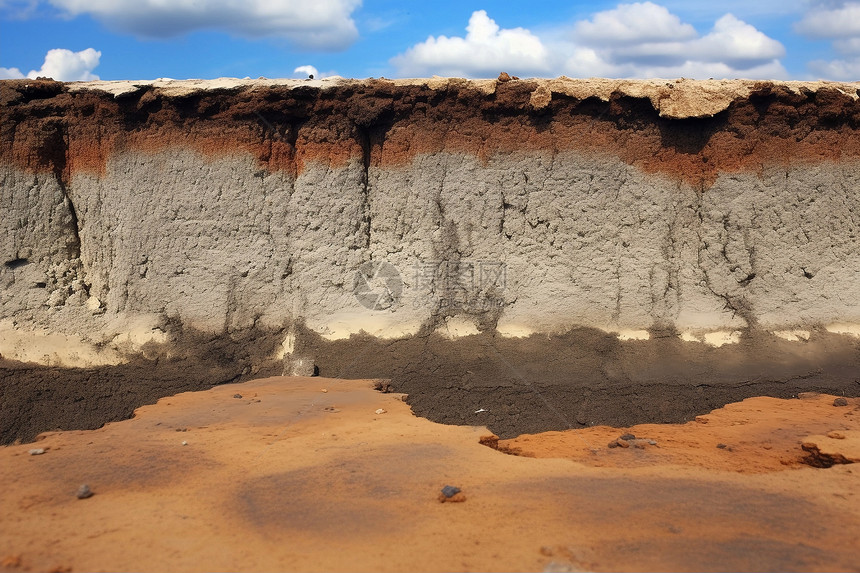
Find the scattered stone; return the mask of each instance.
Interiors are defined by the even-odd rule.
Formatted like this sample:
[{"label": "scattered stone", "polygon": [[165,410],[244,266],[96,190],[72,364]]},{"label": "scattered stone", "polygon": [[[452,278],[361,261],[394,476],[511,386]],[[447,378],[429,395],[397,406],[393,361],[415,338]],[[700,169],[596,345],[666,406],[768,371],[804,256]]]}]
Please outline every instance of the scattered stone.
[{"label": "scattered stone", "polygon": [[179,432],[186,432],[188,431],[187,428],[176,428],[176,431]]},{"label": "scattered stone", "polygon": [[646,441],[649,445],[656,446],[657,444],[656,440],[650,439]]},{"label": "scattered stone", "polygon": [[845,439],[845,435],[840,432],[836,431],[830,431],[832,432],[828,432],[827,437],[834,439],[844,440]]},{"label": "scattered stone", "polygon": [[188,444],[188,442],[183,440],[181,443],[182,446],[187,446]]},{"label": "scattered stone", "polygon": [[237,393],[233,395],[233,398],[237,399],[241,399],[243,397],[242,395]]},{"label": "scattered stone", "polygon": [[446,485],[442,489],[438,497],[439,501],[443,503],[447,502],[454,503],[464,502],[466,499],[460,488],[454,486]]},{"label": "scattered stone", "polygon": [[722,443],[718,443],[716,447],[720,449],[725,449],[728,447],[727,445]]},{"label": "scattered stone", "polygon": [[625,440],[619,438],[619,439],[616,440],[617,445],[623,448],[629,448],[630,444]]},{"label": "scattered stone", "polygon": [[35,448],[29,450],[29,454],[32,455],[41,455],[45,453],[45,449],[41,448]]},{"label": "scattered stone", "polygon": [[839,397],[834,400],[833,405],[838,407],[841,406],[847,406],[848,402],[846,398],[842,397]]},{"label": "scattered stone", "polygon": [[801,460],[805,463],[818,468],[828,468],[838,464],[850,464],[860,462],[860,436],[844,437],[837,442],[828,442],[826,436],[810,436],[803,441],[801,448],[809,454]]},{"label": "scattered stone", "polygon": [[87,484],[82,484],[79,488],[76,494],[78,499],[85,499],[93,496],[94,493]]},{"label": "scattered stone", "polygon": [[332,406],[328,406],[324,408],[324,411],[331,413],[337,413],[341,411],[339,409]]},{"label": "scattered stone", "polygon": [[329,391],[325,388],[324,388],[322,389],[321,390],[322,393],[326,393]]},{"label": "scattered stone", "polygon": [[635,440],[636,436],[630,433],[627,433],[622,435],[619,439],[624,440]]},{"label": "scattered stone", "polygon": [[506,72],[501,72],[498,77],[498,81],[501,82],[507,82],[512,80],[511,76]]},{"label": "scattered stone", "polygon": [[461,492],[461,489],[455,486],[445,485],[441,491],[443,495],[448,498],[452,497],[457,494]]},{"label": "scattered stone", "polygon": [[618,448],[619,446],[619,444],[617,440],[614,440],[610,442],[609,441],[608,448]]},{"label": "scattered stone", "polygon": [[387,410],[380,408],[375,411],[376,414],[385,414]]}]

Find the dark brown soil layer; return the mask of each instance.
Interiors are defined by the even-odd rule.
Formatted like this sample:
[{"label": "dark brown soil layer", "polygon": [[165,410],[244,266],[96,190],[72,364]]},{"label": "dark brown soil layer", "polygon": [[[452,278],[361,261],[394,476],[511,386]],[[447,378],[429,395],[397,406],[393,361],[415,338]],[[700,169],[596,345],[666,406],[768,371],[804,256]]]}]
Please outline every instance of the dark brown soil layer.
[{"label": "dark brown soil layer", "polygon": [[576,150],[584,153],[611,154],[648,172],[661,172],[707,189],[720,172],[757,171],[764,165],[783,165],[848,160],[860,158],[860,101],[835,87],[794,92],[782,85],[759,81],[749,97],[741,97],[713,117],[678,119],[662,118],[649,99],[616,93],[607,101],[554,94],[550,103],[540,110],[528,105],[538,83],[526,80],[499,83],[492,94],[484,93],[465,81],[438,91],[422,85],[400,86],[384,80],[369,80],[320,89],[311,86],[292,89],[285,87],[220,89],[172,96],[149,85],[122,97],[94,90],[72,92],[66,84],[50,81],[12,80],[0,82],[0,159],[26,170],[52,172],[67,183],[76,171],[101,172],[111,156],[126,151],[159,151],[171,145],[195,150],[212,159],[241,152],[252,153],[264,169],[299,174],[310,161],[339,166],[351,159],[361,159],[374,167],[393,167],[407,163],[418,153],[462,153],[487,158],[497,153]]},{"label": "dark brown soil layer", "polygon": [[[744,335],[740,344],[714,348],[696,343],[684,343],[672,334],[646,341],[619,341],[615,336],[583,327],[558,336],[536,335],[519,340],[485,334],[450,340],[435,334],[388,341],[356,335],[347,340],[326,341],[305,331],[296,353],[314,356],[320,375],[335,378],[387,378],[390,390],[408,394],[408,402],[416,414],[446,424],[485,425],[500,437],[605,424],[620,427],[646,423],[682,423],[727,404],[755,396],[791,398],[802,392],[817,392],[854,397],[860,395],[860,343],[843,336],[816,331],[807,343],[788,342],[764,333]],[[122,366],[85,369],[50,368],[0,361],[0,443],[32,440],[39,432],[60,429],[90,429],[131,416],[135,408],[179,392],[206,389],[214,385],[281,373],[279,365],[260,358],[271,355],[276,334],[257,334],[230,341],[210,341],[182,359],[142,360]]]}]

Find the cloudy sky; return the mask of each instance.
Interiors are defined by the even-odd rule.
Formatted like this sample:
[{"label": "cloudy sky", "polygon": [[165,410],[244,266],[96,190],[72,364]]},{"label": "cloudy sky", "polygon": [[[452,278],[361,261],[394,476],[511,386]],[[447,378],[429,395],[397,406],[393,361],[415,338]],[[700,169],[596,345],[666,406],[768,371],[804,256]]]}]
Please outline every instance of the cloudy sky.
[{"label": "cloudy sky", "polygon": [[534,0],[530,2],[468,1],[403,2],[373,0],[0,0],[0,78],[49,76],[61,80],[246,77],[295,77],[340,75],[347,77],[423,77],[427,76],[496,77],[501,70],[523,77],[627,77],[748,78],[860,80],[860,0],[745,0],[703,1],[663,0],[628,2]]}]

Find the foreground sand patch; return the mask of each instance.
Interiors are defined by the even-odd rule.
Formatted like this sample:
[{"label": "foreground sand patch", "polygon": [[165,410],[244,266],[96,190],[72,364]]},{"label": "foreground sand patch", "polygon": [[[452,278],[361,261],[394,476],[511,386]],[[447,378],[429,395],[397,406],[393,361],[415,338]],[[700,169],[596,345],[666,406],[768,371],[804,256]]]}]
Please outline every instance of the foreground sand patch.
[{"label": "foreground sand patch", "polygon": [[[135,418],[96,430],[48,433],[38,443],[0,448],[0,502],[7,512],[0,524],[0,568],[11,571],[68,568],[72,570],[270,571],[675,570],[857,570],[854,533],[860,528],[857,475],[850,464],[822,470],[800,465],[754,474],[716,469],[679,458],[628,467],[592,467],[601,464],[510,456],[480,445],[485,428],[438,425],[412,415],[400,395],[375,392],[370,381],[277,377],[178,395],[139,409]],[[788,400],[800,409],[785,412],[810,424],[806,435],[816,433],[821,414],[815,400]],[[740,422],[759,416],[745,402],[707,416]],[[444,485],[460,486],[467,499],[464,503],[439,503],[437,496]],[[610,460],[617,451],[600,442],[591,457]],[[96,495],[82,501],[74,495],[85,482]],[[683,442],[685,427],[667,426]],[[839,412],[857,411],[854,400]]]}]

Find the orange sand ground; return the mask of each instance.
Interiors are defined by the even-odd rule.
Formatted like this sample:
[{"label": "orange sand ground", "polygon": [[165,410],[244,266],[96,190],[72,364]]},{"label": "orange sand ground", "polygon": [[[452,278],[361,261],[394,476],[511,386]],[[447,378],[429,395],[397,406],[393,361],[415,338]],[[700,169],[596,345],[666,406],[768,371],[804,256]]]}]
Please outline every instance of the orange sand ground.
[{"label": "orange sand ground", "polygon": [[[0,571],[544,571],[741,570],[860,571],[860,466],[841,464],[822,470],[799,463],[808,434],[822,447],[856,454],[860,429],[860,399],[837,408],[833,396],[807,396],[799,400],[756,398],[733,404],[683,426],[646,425],[628,429],[599,428],[518,438],[498,444],[536,457],[512,456],[479,444],[487,429],[439,425],[413,416],[400,395],[375,393],[368,381],[277,377],[178,395],[139,409],[135,418],[96,430],[46,433],[35,443],[0,448]],[[607,443],[627,431],[658,444],[609,449]],[[445,484],[462,487],[465,503],[440,503],[436,497]],[[86,482],[96,495],[77,500],[76,490]],[[43,455],[29,455],[32,448],[44,448]]]}]

